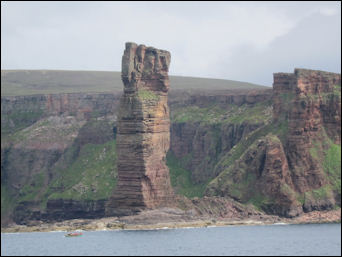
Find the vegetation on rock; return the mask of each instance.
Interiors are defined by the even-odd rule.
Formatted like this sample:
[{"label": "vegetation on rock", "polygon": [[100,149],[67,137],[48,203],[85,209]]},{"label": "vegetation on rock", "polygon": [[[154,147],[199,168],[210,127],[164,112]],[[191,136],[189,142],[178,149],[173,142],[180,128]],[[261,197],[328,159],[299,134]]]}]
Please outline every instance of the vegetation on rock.
[{"label": "vegetation on rock", "polygon": [[193,182],[191,178],[191,171],[184,169],[181,161],[175,157],[171,150],[167,155],[167,165],[169,169],[171,182],[173,188],[177,194],[183,195],[190,198],[197,197],[203,197],[204,191],[206,187],[207,183],[203,183],[199,184]]},{"label": "vegetation on rock", "polygon": [[[338,75],[313,72],[313,80],[321,75],[328,84],[316,83],[315,90],[307,85],[301,87],[287,82],[297,74],[280,74],[276,78],[272,103],[269,98],[250,102],[223,101],[219,93],[212,95],[196,95],[192,93],[192,98],[177,98],[171,105],[171,148],[166,157],[172,185],[176,193],[191,198],[202,197],[206,195],[230,197],[245,204],[252,204],[260,210],[275,214],[293,217],[305,211],[333,209],[341,205],[341,159],[340,120],[341,88]],[[116,108],[100,105],[104,95],[95,99],[79,96],[75,102],[70,101],[62,108],[57,108],[62,98],[56,98],[51,112],[29,105],[26,111],[18,108],[19,104],[32,99],[18,98],[12,109],[2,115],[1,138],[1,217],[9,217],[19,205],[29,208],[25,204],[31,202],[38,203],[42,211],[46,210],[48,201],[64,201],[74,205],[73,200],[85,203],[80,208],[89,208],[91,201],[107,200],[117,183],[115,130]],[[148,103],[158,99],[157,95],[149,91],[139,90],[138,97]],[[38,89],[33,87],[26,92],[32,92]],[[89,109],[88,102],[93,102]]]},{"label": "vegetation on rock", "polygon": [[221,107],[218,103],[214,103],[207,107],[193,106],[188,106],[174,110],[171,114],[171,120],[176,123],[183,123],[188,122],[204,124],[241,124],[244,122],[254,123],[269,122],[272,116],[272,109],[270,101],[266,101],[253,104],[244,104],[240,106],[233,104],[230,105],[225,108]]}]

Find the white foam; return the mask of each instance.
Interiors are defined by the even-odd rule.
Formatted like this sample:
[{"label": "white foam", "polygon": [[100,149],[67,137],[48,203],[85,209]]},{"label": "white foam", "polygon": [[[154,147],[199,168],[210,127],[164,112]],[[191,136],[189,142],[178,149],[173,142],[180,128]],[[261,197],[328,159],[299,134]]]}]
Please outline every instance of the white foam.
[{"label": "white foam", "polygon": [[284,223],[281,222],[272,224],[273,225],[290,225],[288,223]]}]

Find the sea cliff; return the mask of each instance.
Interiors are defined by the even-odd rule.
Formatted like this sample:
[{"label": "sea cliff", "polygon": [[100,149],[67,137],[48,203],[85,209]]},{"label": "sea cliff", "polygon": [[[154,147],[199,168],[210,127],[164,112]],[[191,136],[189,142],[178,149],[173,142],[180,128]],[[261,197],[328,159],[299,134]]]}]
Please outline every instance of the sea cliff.
[{"label": "sea cliff", "polygon": [[[340,176],[341,168],[340,149],[341,89],[340,74],[300,69],[291,74],[275,74],[273,89],[181,90],[170,90],[168,102],[170,109],[170,149],[166,156],[166,163],[170,171],[170,178],[173,189],[178,198],[173,208],[193,217],[211,217],[226,219],[235,215],[242,221],[254,215],[268,215],[284,219],[299,219],[317,211],[325,212],[340,208]],[[33,222],[54,222],[72,219],[105,218],[105,204],[117,186],[116,152],[118,107],[121,93],[62,93],[24,96],[1,96],[1,165],[2,227],[15,223],[24,225]]]}]

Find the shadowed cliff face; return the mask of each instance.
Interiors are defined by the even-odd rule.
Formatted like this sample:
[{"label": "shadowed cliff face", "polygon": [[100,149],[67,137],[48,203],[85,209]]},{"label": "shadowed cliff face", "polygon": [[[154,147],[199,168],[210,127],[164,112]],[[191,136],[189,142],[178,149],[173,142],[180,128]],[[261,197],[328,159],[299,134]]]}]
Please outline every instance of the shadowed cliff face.
[{"label": "shadowed cliff face", "polygon": [[215,168],[222,154],[230,151],[241,139],[246,137],[252,132],[270,122],[272,110],[271,102],[272,90],[261,90],[241,93],[237,92],[221,92],[207,95],[201,94],[191,95],[186,103],[182,103],[181,105],[171,104],[171,117],[172,121],[171,128],[171,145],[170,149],[176,158],[183,160],[183,165],[187,170],[191,171],[191,178],[194,183],[205,183],[218,175],[219,169]]},{"label": "shadowed cliff face", "polygon": [[122,60],[122,80],[124,84],[124,93],[120,101],[118,117],[117,142],[118,156],[117,162],[118,172],[118,184],[108,205],[107,215],[130,214],[145,208],[153,208],[168,205],[173,195],[170,181],[168,168],[165,161],[165,157],[170,145],[170,130],[169,109],[167,99],[169,84],[168,71],[170,60],[170,52],[132,43],[126,43],[126,48]]},{"label": "shadowed cliff face", "polygon": [[299,214],[303,211],[330,209],[336,205],[340,205],[341,191],[340,183],[341,179],[341,161],[340,157],[341,141],[341,81],[340,74],[300,69],[296,69],[294,74],[274,73],[273,98],[273,119],[272,124],[264,127],[254,134],[254,143],[244,151],[243,151],[235,164],[229,154],[223,162],[227,163],[220,175],[207,187],[207,195],[228,195],[242,202],[252,202],[267,212],[291,217]]}]

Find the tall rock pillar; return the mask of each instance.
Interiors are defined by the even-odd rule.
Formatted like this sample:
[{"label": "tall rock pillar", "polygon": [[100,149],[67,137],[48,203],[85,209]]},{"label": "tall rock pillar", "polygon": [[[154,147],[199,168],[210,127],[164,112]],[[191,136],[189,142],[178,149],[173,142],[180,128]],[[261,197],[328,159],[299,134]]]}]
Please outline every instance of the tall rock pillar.
[{"label": "tall rock pillar", "polygon": [[170,181],[169,170],[166,164],[166,154],[170,145],[170,126],[168,101],[169,80],[168,73],[170,61],[170,52],[132,43],[127,43],[122,60],[122,79],[124,86],[124,92],[121,98],[118,117],[117,144],[117,158],[118,180],[116,188],[108,202],[106,210],[107,215],[128,215],[133,214],[143,209],[149,209],[169,205],[173,197],[173,192]]}]

